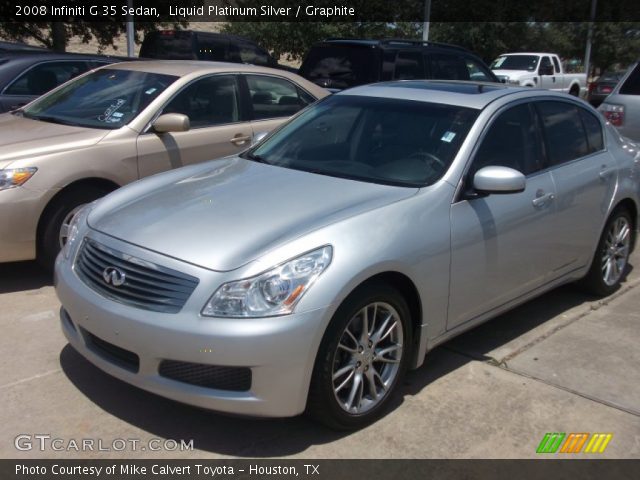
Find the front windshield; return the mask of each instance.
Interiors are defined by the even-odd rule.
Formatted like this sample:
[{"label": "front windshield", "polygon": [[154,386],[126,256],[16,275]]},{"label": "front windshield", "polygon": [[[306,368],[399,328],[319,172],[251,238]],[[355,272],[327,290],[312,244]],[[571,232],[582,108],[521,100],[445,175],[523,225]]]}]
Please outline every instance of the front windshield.
[{"label": "front windshield", "polygon": [[174,76],[136,71],[113,69],[100,69],[85,76],[77,78],[56,91],[42,97],[22,110],[23,115],[28,118],[56,123],[92,128],[117,129],[130,122],[178,77]]},{"label": "front windshield", "polygon": [[245,158],[279,166],[326,175],[383,184],[413,187],[430,185],[439,179],[449,167],[477,116],[478,111],[468,108],[407,100],[341,95],[334,95],[310,107],[263,143],[245,154]]},{"label": "front windshield", "polygon": [[524,70],[529,71],[535,71],[537,66],[539,57],[535,55],[509,55],[507,56],[500,56],[492,63],[490,68],[494,70],[516,70],[520,71]]}]

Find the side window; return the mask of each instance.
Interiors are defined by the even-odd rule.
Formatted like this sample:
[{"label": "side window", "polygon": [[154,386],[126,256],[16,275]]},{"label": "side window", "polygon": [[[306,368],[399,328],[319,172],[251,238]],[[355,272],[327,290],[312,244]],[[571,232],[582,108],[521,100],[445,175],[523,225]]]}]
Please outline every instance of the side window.
[{"label": "side window", "polygon": [[253,118],[257,120],[285,117],[291,116],[315,100],[312,96],[304,92],[291,82],[282,78],[268,76],[254,75],[248,75],[246,76],[253,112]]},{"label": "side window", "polygon": [[633,71],[627,78],[624,83],[621,87],[619,93],[629,95],[640,95],[640,61],[635,67]]},{"label": "side window", "polygon": [[466,80],[470,80],[469,71],[465,62],[462,58],[454,55],[440,54],[433,54],[429,56],[430,69],[433,79]]},{"label": "side window", "polygon": [[232,44],[230,48],[235,51],[234,54],[234,58],[239,58],[238,62],[263,66],[269,66],[269,56],[266,52],[251,44],[246,42],[240,42],[236,45]]},{"label": "side window", "polygon": [[486,68],[479,63],[475,60],[471,58],[465,58],[466,66],[468,70],[470,80],[493,82],[494,80],[490,75]]},{"label": "side window", "polygon": [[423,57],[420,52],[408,51],[400,51],[397,55],[395,65],[395,69],[394,78],[399,80],[408,79],[421,79],[425,78],[424,69]]},{"label": "side window", "polygon": [[542,72],[546,70],[544,69],[547,69],[552,66],[551,62],[548,56],[543,56],[545,57],[542,57],[539,67],[539,72]]},{"label": "side window", "polygon": [[578,107],[572,104],[558,101],[542,101],[535,104],[541,117],[547,144],[549,161],[551,165],[558,165],[585,156],[588,152],[587,137],[578,111]]},{"label": "side window", "polygon": [[41,95],[82,73],[86,72],[90,67],[89,62],[71,61],[65,61],[63,62],[48,62],[34,66],[22,75],[7,88],[4,93],[10,95]]},{"label": "side window", "polygon": [[187,115],[190,120],[191,128],[199,128],[233,123],[239,121],[239,96],[236,77],[227,75],[209,77],[198,80],[187,86],[175,96],[163,110],[163,113],[179,113]]},{"label": "side window", "polygon": [[523,104],[511,108],[504,112],[491,124],[473,161],[471,175],[481,168],[488,166],[503,166],[512,168],[528,175],[542,169],[543,165],[540,141],[536,131],[536,122],[529,105]]},{"label": "side window", "polygon": [[603,150],[604,148],[602,128],[598,119],[591,113],[579,107],[579,112],[583,122],[587,137],[588,145],[588,152],[591,153]]},{"label": "side window", "polygon": [[561,69],[557,57],[552,57],[553,62],[556,74],[561,72]]},{"label": "side window", "polygon": [[214,37],[211,37],[203,35],[199,35],[197,44],[198,44],[197,58],[200,60],[219,61],[227,61],[227,49],[228,41]]}]

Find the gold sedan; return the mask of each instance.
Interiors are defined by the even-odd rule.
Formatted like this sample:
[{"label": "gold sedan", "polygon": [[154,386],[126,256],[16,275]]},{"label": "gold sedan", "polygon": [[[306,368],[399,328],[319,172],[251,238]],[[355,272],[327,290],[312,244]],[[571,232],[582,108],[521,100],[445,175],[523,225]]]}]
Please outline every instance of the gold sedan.
[{"label": "gold sedan", "polygon": [[330,93],[290,72],[248,65],[187,61],[145,61],[116,64],[92,71],[67,83],[20,109],[0,116],[0,262],[38,259],[43,266],[50,268],[66,238],[69,223],[80,207],[130,182],[163,171],[238,153],[247,148],[264,133],[272,130],[299,110]]}]

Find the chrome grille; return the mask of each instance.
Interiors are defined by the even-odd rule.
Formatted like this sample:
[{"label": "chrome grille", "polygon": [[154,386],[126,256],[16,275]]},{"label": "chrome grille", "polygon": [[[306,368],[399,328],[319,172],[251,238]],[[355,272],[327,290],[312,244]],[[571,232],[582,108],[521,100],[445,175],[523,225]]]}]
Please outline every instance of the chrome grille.
[{"label": "chrome grille", "polygon": [[[148,310],[167,313],[176,313],[182,308],[198,283],[198,279],[189,275],[148,262],[107,247],[89,239],[85,239],[76,260],[75,269],[79,277],[91,288],[100,294],[117,302]],[[106,269],[115,269],[124,274],[124,283],[118,286],[106,282],[104,275]]]}]

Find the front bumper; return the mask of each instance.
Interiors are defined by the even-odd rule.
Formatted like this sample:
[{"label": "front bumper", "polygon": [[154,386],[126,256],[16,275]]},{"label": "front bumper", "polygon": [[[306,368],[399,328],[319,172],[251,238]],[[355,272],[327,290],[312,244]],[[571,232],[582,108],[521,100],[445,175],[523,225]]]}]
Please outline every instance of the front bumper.
[{"label": "front bumper", "polygon": [[0,191],[0,263],[35,259],[36,253],[36,231],[40,215],[52,193],[35,191],[22,187],[16,187]]},{"label": "front bumper", "polygon": [[[151,312],[109,300],[88,287],[76,274],[71,262],[59,257],[56,264],[56,291],[62,304],[61,317],[62,330],[71,345],[90,362],[111,375],[140,388],[180,402],[217,411],[254,416],[281,417],[297,415],[305,410],[309,384],[317,350],[330,314],[328,308],[279,317],[244,319],[210,318],[201,316],[199,312],[217,286],[229,280],[233,274],[209,271],[110,239],[109,246],[125,246],[128,253],[171,268],[180,267],[183,272],[198,277],[200,282],[182,310],[175,314]],[[162,360],[167,360],[225,367],[242,367],[251,369],[251,387],[245,391],[232,391],[199,386],[168,378],[159,373]],[[96,337],[101,341],[133,353],[139,357],[139,365],[136,371],[101,353],[91,339]]]}]

